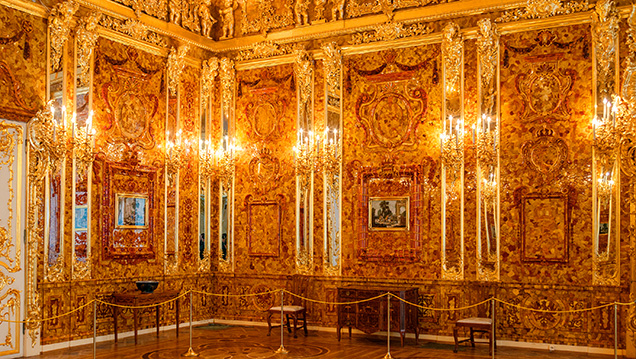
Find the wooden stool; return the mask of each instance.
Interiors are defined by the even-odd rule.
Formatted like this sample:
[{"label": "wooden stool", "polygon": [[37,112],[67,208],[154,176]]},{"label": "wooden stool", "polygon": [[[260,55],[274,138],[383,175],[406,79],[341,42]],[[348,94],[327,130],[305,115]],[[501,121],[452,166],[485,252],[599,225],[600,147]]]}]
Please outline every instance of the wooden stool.
[{"label": "wooden stool", "polygon": [[[453,333],[455,344],[454,352],[457,352],[458,348],[458,344],[463,342],[470,341],[472,346],[475,347],[474,338],[474,332],[489,333],[489,346],[490,354],[492,354],[493,344],[493,340],[495,349],[496,347],[496,341],[492,332],[492,318],[472,317],[470,318],[460,319],[455,323],[455,327],[453,329]],[[458,340],[458,331],[460,327],[468,327],[470,330],[470,338],[462,340]]]},{"label": "wooden stool", "polygon": [[[303,306],[285,305],[282,310],[283,316],[285,316],[287,320],[288,331],[291,332],[290,317],[293,319],[294,327],[293,335],[295,339],[297,337],[298,321],[302,319],[302,326],[306,337],[308,333],[306,318],[306,310]],[[278,327],[280,325],[272,325],[271,319],[274,314],[281,314],[281,306],[276,306],[278,307],[273,307],[268,310],[267,321],[269,329],[268,332],[268,337],[271,333],[272,328]]]}]

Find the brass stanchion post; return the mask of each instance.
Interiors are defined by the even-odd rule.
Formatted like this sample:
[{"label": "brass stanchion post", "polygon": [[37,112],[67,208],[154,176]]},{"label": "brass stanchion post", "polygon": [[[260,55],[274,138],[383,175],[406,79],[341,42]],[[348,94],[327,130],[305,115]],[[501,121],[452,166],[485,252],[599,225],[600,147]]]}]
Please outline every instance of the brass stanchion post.
[{"label": "brass stanchion post", "polygon": [[495,317],[495,300],[493,296],[491,299],[491,334],[490,332],[491,340],[491,353],[492,359],[496,358],[495,357],[495,343],[496,339],[495,332],[495,326],[496,328],[495,322],[496,318]]},{"label": "brass stanchion post", "polygon": [[97,301],[98,300],[94,299],[93,306],[93,359],[97,358],[96,357],[96,322],[97,314],[96,316],[97,305]]},{"label": "brass stanchion post", "polygon": [[615,301],[614,306],[614,358],[617,359],[618,357],[617,348],[618,350],[618,328],[617,323],[618,325],[617,314],[617,305]]},{"label": "brass stanchion post", "polygon": [[190,320],[189,327],[189,348],[187,352],[182,355],[185,357],[196,357],[200,355],[192,350],[192,314],[193,300],[192,291],[190,291],[190,315],[189,322]]},{"label": "brass stanchion post", "polygon": [[284,291],[285,290],[281,289],[281,344],[279,348],[275,351],[275,353],[284,354],[288,354],[289,352],[285,349],[283,340],[284,332],[284,309],[283,311],[284,305],[284,301],[283,294],[284,296]]},{"label": "brass stanchion post", "polygon": [[387,294],[387,353],[384,357],[384,359],[392,359],[392,357],[390,353],[390,334],[391,318],[390,309],[391,305],[390,303],[391,295],[388,291]]}]

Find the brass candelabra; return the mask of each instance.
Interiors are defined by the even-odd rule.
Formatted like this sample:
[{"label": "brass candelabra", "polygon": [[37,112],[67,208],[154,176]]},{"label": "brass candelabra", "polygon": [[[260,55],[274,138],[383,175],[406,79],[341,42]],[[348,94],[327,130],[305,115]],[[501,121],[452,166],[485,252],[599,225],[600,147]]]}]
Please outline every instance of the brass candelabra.
[{"label": "brass candelabra", "polygon": [[[186,151],[183,144],[181,140],[181,131],[179,130],[176,135],[176,141],[174,142],[167,140],[166,146],[165,157],[165,164],[169,182],[173,182],[174,178],[178,172],[184,165],[184,155]],[[167,134],[167,138],[169,138],[169,131]]]}]

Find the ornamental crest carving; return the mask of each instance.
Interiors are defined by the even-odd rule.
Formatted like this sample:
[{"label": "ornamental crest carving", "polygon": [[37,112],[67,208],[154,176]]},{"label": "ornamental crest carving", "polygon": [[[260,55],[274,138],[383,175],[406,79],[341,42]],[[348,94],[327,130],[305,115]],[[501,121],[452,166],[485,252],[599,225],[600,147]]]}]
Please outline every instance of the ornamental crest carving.
[{"label": "ornamental crest carving", "polygon": [[574,79],[574,71],[560,69],[558,61],[551,62],[539,62],[532,64],[530,71],[527,73],[519,75],[516,80],[516,88],[521,97],[523,102],[523,106],[521,118],[528,121],[535,121],[543,123],[549,123],[568,119],[570,115],[567,98],[570,93]]},{"label": "ornamental crest carving", "polygon": [[537,298],[533,296],[523,301],[523,306],[537,309],[542,311],[536,311],[529,312],[528,316],[525,319],[531,327],[538,329],[545,330],[554,328],[558,325],[565,325],[565,316],[561,313],[554,313],[548,311],[564,311],[567,309],[561,300],[554,300],[546,298]]},{"label": "ornamental crest carving", "polygon": [[129,148],[150,149],[154,147],[155,141],[152,131],[151,122],[158,110],[158,99],[156,95],[144,92],[143,89],[149,87],[147,84],[152,76],[122,68],[116,68],[119,81],[115,83],[109,82],[102,87],[102,96],[107,106],[106,112],[109,119],[108,134],[108,143],[122,144]]},{"label": "ornamental crest carving", "polygon": [[260,195],[263,195],[268,193],[277,187],[282,177],[280,173],[280,162],[278,158],[273,155],[271,149],[263,148],[256,153],[249,162],[248,167],[249,174],[254,186],[255,192]]},{"label": "ornamental crest carving", "polygon": [[526,142],[522,147],[523,161],[529,168],[542,176],[545,181],[559,177],[569,162],[568,147],[564,140],[559,138],[554,137],[553,131],[549,129],[544,128],[538,131],[536,139]]},{"label": "ornamental crest carving", "polygon": [[366,77],[368,81],[363,87],[355,105],[356,119],[365,132],[365,144],[369,149],[380,148],[393,152],[399,147],[414,147],[418,143],[415,137],[416,129],[427,110],[427,94],[412,77],[413,73],[407,72],[380,75]]},{"label": "ornamental crest carving", "polygon": [[251,90],[249,95],[253,96],[253,100],[246,105],[245,110],[245,114],[251,127],[251,136],[260,141],[265,141],[269,139],[277,138],[280,134],[282,130],[280,124],[285,112],[287,105],[286,100],[277,94],[278,86]]}]

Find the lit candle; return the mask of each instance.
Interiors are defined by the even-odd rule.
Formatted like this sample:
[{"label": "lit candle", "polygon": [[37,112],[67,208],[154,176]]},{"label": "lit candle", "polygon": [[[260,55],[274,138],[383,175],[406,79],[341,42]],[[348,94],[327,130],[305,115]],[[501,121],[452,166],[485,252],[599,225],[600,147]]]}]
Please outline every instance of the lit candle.
[{"label": "lit candle", "polygon": [[452,135],[453,121],[453,117],[451,116],[453,115],[449,116],[449,122],[450,120],[449,125],[448,134],[451,135]]},{"label": "lit candle", "polygon": [[596,138],[596,120],[597,122],[596,118],[593,118],[592,124],[593,128],[593,139],[595,142]]},{"label": "lit candle", "polygon": [[74,112],[71,120],[72,132],[72,136],[73,140],[75,138],[76,126],[76,113]]},{"label": "lit candle", "polygon": [[475,144],[476,134],[476,128],[474,123],[472,126],[472,138],[473,144]]}]

